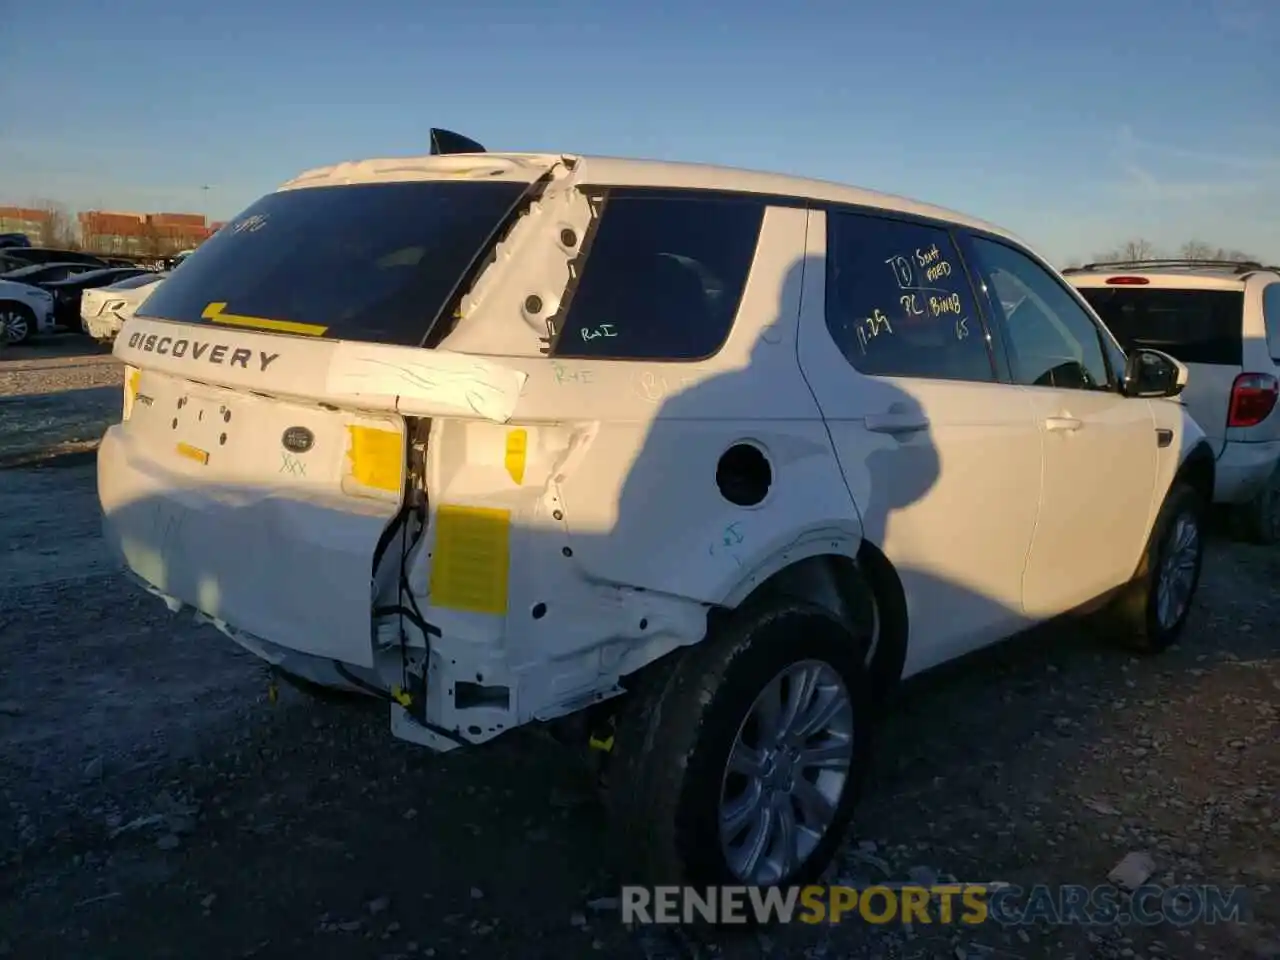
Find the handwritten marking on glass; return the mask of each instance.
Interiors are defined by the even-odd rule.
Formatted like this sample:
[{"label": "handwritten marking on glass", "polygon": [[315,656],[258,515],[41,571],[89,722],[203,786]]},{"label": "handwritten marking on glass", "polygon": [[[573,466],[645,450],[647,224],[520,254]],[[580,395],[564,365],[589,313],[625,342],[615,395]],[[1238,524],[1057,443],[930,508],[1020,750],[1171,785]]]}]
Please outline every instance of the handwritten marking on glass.
[{"label": "handwritten marking on glass", "polygon": [[893,271],[898,284],[901,289],[908,290],[914,287],[914,272],[910,263],[905,256],[897,255],[885,261]]},{"label": "handwritten marking on glass", "polygon": [[245,232],[255,232],[265,226],[267,221],[267,216],[260,214],[255,214],[236,222],[232,227],[231,233],[238,234]]},{"label": "handwritten marking on glass", "polygon": [[962,311],[962,305],[958,293],[952,293],[947,296],[941,297],[932,296],[928,298],[928,305],[930,313],[935,317],[952,314],[959,315]]},{"label": "handwritten marking on glass", "polygon": [[557,362],[553,362],[553,370],[557,384],[572,383],[579,383],[588,384],[594,382],[592,369],[570,369]]},{"label": "handwritten marking on glass", "polygon": [[905,313],[909,315],[917,316],[924,315],[925,311],[918,303],[919,294],[914,293],[902,295],[899,299]]},{"label": "handwritten marking on glass", "polygon": [[871,316],[862,320],[857,324],[856,329],[861,350],[865,355],[868,343],[882,332],[894,333],[888,318],[881,310],[877,308],[872,311]]},{"label": "handwritten marking on glass", "polygon": [[617,333],[613,329],[613,325],[608,323],[601,323],[593,331],[586,328],[581,328],[580,332],[583,340],[588,341],[602,337],[616,337]]},{"label": "handwritten marking on glass", "polygon": [[306,477],[306,467],[304,462],[298,458],[287,452],[281,451],[282,461],[278,472],[282,474],[287,474]]},{"label": "handwritten marking on glass", "polygon": [[[941,258],[940,252],[935,244],[926,250],[916,249],[912,256],[896,255],[884,261],[891,269],[898,287],[903,291],[947,293],[945,289],[928,285],[944,277],[950,276],[952,271],[949,262]],[[916,268],[924,272],[924,282],[920,281]]]},{"label": "handwritten marking on glass", "polygon": [[932,244],[929,249],[923,251],[918,248],[915,252],[916,263],[925,271],[926,282],[932,282],[951,275],[952,269],[948,261],[943,258],[936,244]]},{"label": "handwritten marking on glass", "polygon": [[955,321],[955,332],[957,340],[962,340],[968,337],[970,332],[967,326],[968,321],[968,317],[961,317]]}]

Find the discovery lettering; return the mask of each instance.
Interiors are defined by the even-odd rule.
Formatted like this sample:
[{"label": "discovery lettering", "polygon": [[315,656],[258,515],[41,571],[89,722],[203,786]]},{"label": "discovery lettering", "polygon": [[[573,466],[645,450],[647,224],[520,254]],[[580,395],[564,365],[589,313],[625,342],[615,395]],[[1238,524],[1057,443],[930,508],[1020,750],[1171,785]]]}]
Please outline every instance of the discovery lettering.
[{"label": "discovery lettering", "polygon": [[[181,358],[187,356],[188,352],[193,360],[199,360],[207,355],[208,362],[219,365],[238,366],[248,371],[250,362],[255,359],[253,350],[233,347],[227,344],[207,341],[134,332],[129,338],[128,346],[142,351]],[[260,372],[264,372],[280,355],[259,350],[257,358]]]}]

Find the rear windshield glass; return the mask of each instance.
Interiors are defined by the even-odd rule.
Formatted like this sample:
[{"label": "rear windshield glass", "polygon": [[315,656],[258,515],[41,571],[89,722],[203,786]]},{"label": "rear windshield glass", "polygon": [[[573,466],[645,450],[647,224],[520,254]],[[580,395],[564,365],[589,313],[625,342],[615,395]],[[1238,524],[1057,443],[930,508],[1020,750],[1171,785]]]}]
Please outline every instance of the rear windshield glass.
[{"label": "rear windshield glass", "polygon": [[1117,287],[1079,289],[1126,351],[1144,347],[1161,350],[1186,363],[1238,365],[1242,362],[1243,291]]},{"label": "rear windshield glass", "polygon": [[433,181],[387,183],[293,189],[266,195],[206,241],[144,302],[146,316],[191,323],[227,322],[333,338],[417,347],[464,272],[528,187],[518,182]]}]

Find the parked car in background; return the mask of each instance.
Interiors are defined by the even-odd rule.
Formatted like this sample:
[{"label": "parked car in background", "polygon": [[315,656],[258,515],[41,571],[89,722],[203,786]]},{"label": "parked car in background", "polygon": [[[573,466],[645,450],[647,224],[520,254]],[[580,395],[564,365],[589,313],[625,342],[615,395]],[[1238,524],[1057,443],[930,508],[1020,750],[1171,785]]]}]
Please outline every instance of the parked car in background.
[{"label": "parked car in background", "polygon": [[0,322],[4,327],[5,341],[10,344],[24,343],[34,335],[51,332],[54,328],[54,297],[48,291],[32,285],[0,279]]},{"label": "parked car in background", "polygon": [[37,247],[12,247],[0,250],[0,256],[7,261],[16,261],[15,266],[7,269],[13,269],[17,266],[28,264],[60,262],[60,263],[75,262],[85,263],[100,267],[107,266],[106,261],[99,256],[79,251]]},{"label": "parked car in background", "polygon": [[1167,648],[1185,626],[1199,579],[1215,458],[1181,402],[1188,368],[1159,350],[1123,351],[1064,278],[1015,235],[966,215],[853,187],[725,168],[554,153],[376,159],[310,171],[256,202],[160,285],[123,329],[113,351],[126,366],[121,422],[106,430],[97,457],[105,542],[170,610],[194,610],[283,675],[381,699],[394,735],[440,752],[487,742],[525,724],[548,723],[569,743],[606,752],[609,805],[636,882],[703,885],[813,883],[833,858],[860,792],[879,699],[897,682],[1083,605],[1106,609],[1117,638],[1148,654]]},{"label": "parked car in background", "polygon": [[36,285],[42,285],[49,282],[62,280],[68,277],[101,268],[86,263],[56,263],[33,264],[0,273],[0,279]]},{"label": "parked car in background", "polygon": [[82,329],[100,343],[111,343],[125,321],[133,316],[138,307],[168,274],[164,273],[148,272],[99,288],[85,290],[81,296]]},{"label": "parked car in background", "polygon": [[0,235],[0,248],[31,247],[30,239],[24,233],[5,233]]},{"label": "parked car in background", "polygon": [[1214,501],[1231,507],[1238,533],[1259,543],[1280,543],[1280,326],[1280,269],[1246,261],[1161,260],[1097,263],[1063,272],[1126,349],[1157,348],[1187,364],[1191,377],[1183,395],[1191,413],[1206,432],[1217,459]]},{"label": "parked car in background", "polygon": [[151,272],[137,267],[114,267],[94,270],[68,276],[64,279],[40,284],[55,297],[55,320],[58,325],[73,329],[81,329],[80,301],[83,291],[108,285],[132,277]]},{"label": "parked car in background", "polygon": [[161,261],[163,270],[171,272],[184,262],[191,254],[195,252],[193,248],[178,253],[170,257],[165,258]]}]

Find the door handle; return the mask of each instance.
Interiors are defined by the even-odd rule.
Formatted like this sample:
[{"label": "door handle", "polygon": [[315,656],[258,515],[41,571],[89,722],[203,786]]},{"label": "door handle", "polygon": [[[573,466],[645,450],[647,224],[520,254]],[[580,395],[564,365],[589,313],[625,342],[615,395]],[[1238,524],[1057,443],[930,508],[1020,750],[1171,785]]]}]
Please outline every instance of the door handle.
[{"label": "door handle", "polygon": [[926,430],[929,426],[929,419],[922,414],[916,413],[885,413],[868,415],[865,419],[865,428],[871,432],[898,435],[910,434]]},{"label": "door handle", "polygon": [[1058,417],[1049,417],[1045,419],[1044,424],[1046,430],[1057,432],[1073,432],[1079,430],[1083,425],[1082,421],[1076,418],[1065,416]]}]

